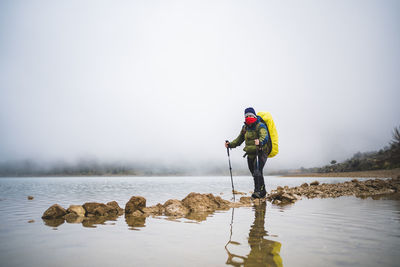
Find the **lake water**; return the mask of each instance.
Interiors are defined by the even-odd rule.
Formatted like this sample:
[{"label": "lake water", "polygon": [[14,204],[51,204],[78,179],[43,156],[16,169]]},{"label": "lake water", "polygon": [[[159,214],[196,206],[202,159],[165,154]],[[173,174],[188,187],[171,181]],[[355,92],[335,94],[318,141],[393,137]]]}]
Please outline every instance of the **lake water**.
[{"label": "lake water", "polygon": [[[96,177],[50,178],[0,178],[0,266],[224,266],[228,265],[237,266],[400,266],[400,200],[390,197],[375,200],[344,197],[333,199],[303,199],[290,206],[281,207],[270,204],[232,209],[225,211],[219,211],[202,218],[172,220],[166,217],[148,217],[145,221],[127,222],[123,215],[115,220],[92,225],[72,224],[66,223],[50,226],[41,219],[43,212],[51,205],[57,203],[66,208],[72,204],[82,204],[86,202],[107,202],[116,200],[122,208],[130,197],[136,195],[145,196],[148,206],[164,202],[170,198],[181,199],[191,192],[212,193],[231,200],[230,177]],[[270,176],[265,178],[268,191],[279,185],[295,186],[316,180],[327,183],[343,182],[352,178],[285,178]],[[251,177],[234,177],[235,190],[249,192],[253,186]],[[27,200],[28,195],[34,196],[34,200]]]}]

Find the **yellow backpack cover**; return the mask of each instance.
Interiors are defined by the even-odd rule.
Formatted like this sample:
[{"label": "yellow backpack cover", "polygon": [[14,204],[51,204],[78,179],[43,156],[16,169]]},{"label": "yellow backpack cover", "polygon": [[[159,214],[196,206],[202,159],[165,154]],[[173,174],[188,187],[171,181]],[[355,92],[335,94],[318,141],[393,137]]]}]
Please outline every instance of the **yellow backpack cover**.
[{"label": "yellow backpack cover", "polygon": [[278,144],[278,135],[276,127],[271,115],[269,112],[261,112],[263,111],[257,113],[257,115],[261,117],[264,121],[267,127],[271,142],[272,148],[271,147],[271,152],[269,153],[268,158],[271,158],[277,155],[279,151]]}]

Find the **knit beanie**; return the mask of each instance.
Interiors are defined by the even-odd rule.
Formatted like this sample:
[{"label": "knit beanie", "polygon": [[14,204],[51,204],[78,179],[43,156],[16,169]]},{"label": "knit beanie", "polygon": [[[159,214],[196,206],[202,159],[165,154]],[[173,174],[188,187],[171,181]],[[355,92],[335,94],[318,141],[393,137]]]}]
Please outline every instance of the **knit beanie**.
[{"label": "knit beanie", "polygon": [[247,109],[246,107],[244,114],[245,112],[245,117],[248,116],[252,116],[256,117],[256,113],[254,109],[255,108],[249,107]]}]

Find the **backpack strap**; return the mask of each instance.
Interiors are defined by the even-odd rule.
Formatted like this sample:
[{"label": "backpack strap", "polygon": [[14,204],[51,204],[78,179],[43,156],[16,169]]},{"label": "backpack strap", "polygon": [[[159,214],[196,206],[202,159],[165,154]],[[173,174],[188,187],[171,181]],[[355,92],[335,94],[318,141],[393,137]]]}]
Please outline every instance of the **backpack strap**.
[{"label": "backpack strap", "polygon": [[245,125],[243,125],[241,132],[241,134],[245,135],[247,130],[247,126]]},{"label": "backpack strap", "polygon": [[[267,145],[268,143],[268,149],[267,154],[268,156],[272,149],[272,142],[270,133],[267,125],[261,117],[258,118],[260,118],[260,122],[257,124],[256,129],[257,135],[258,133],[258,132],[261,127],[266,129],[268,136]],[[263,127],[261,124],[261,123],[265,125]]]}]

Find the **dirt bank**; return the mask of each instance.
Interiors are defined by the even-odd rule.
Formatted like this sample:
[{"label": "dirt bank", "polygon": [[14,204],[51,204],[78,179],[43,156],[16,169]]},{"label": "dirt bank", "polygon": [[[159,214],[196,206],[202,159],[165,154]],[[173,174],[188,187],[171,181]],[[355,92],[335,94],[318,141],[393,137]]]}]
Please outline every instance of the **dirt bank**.
[{"label": "dirt bank", "polygon": [[400,176],[400,168],[396,168],[398,169],[386,170],[376,170],[368,171],[346,172],[342,172],[320,173],[306,173],[290,174],[284,175],[281,177],[356,177],[363,178],[361,177],[379,178],[396,178]]}]

